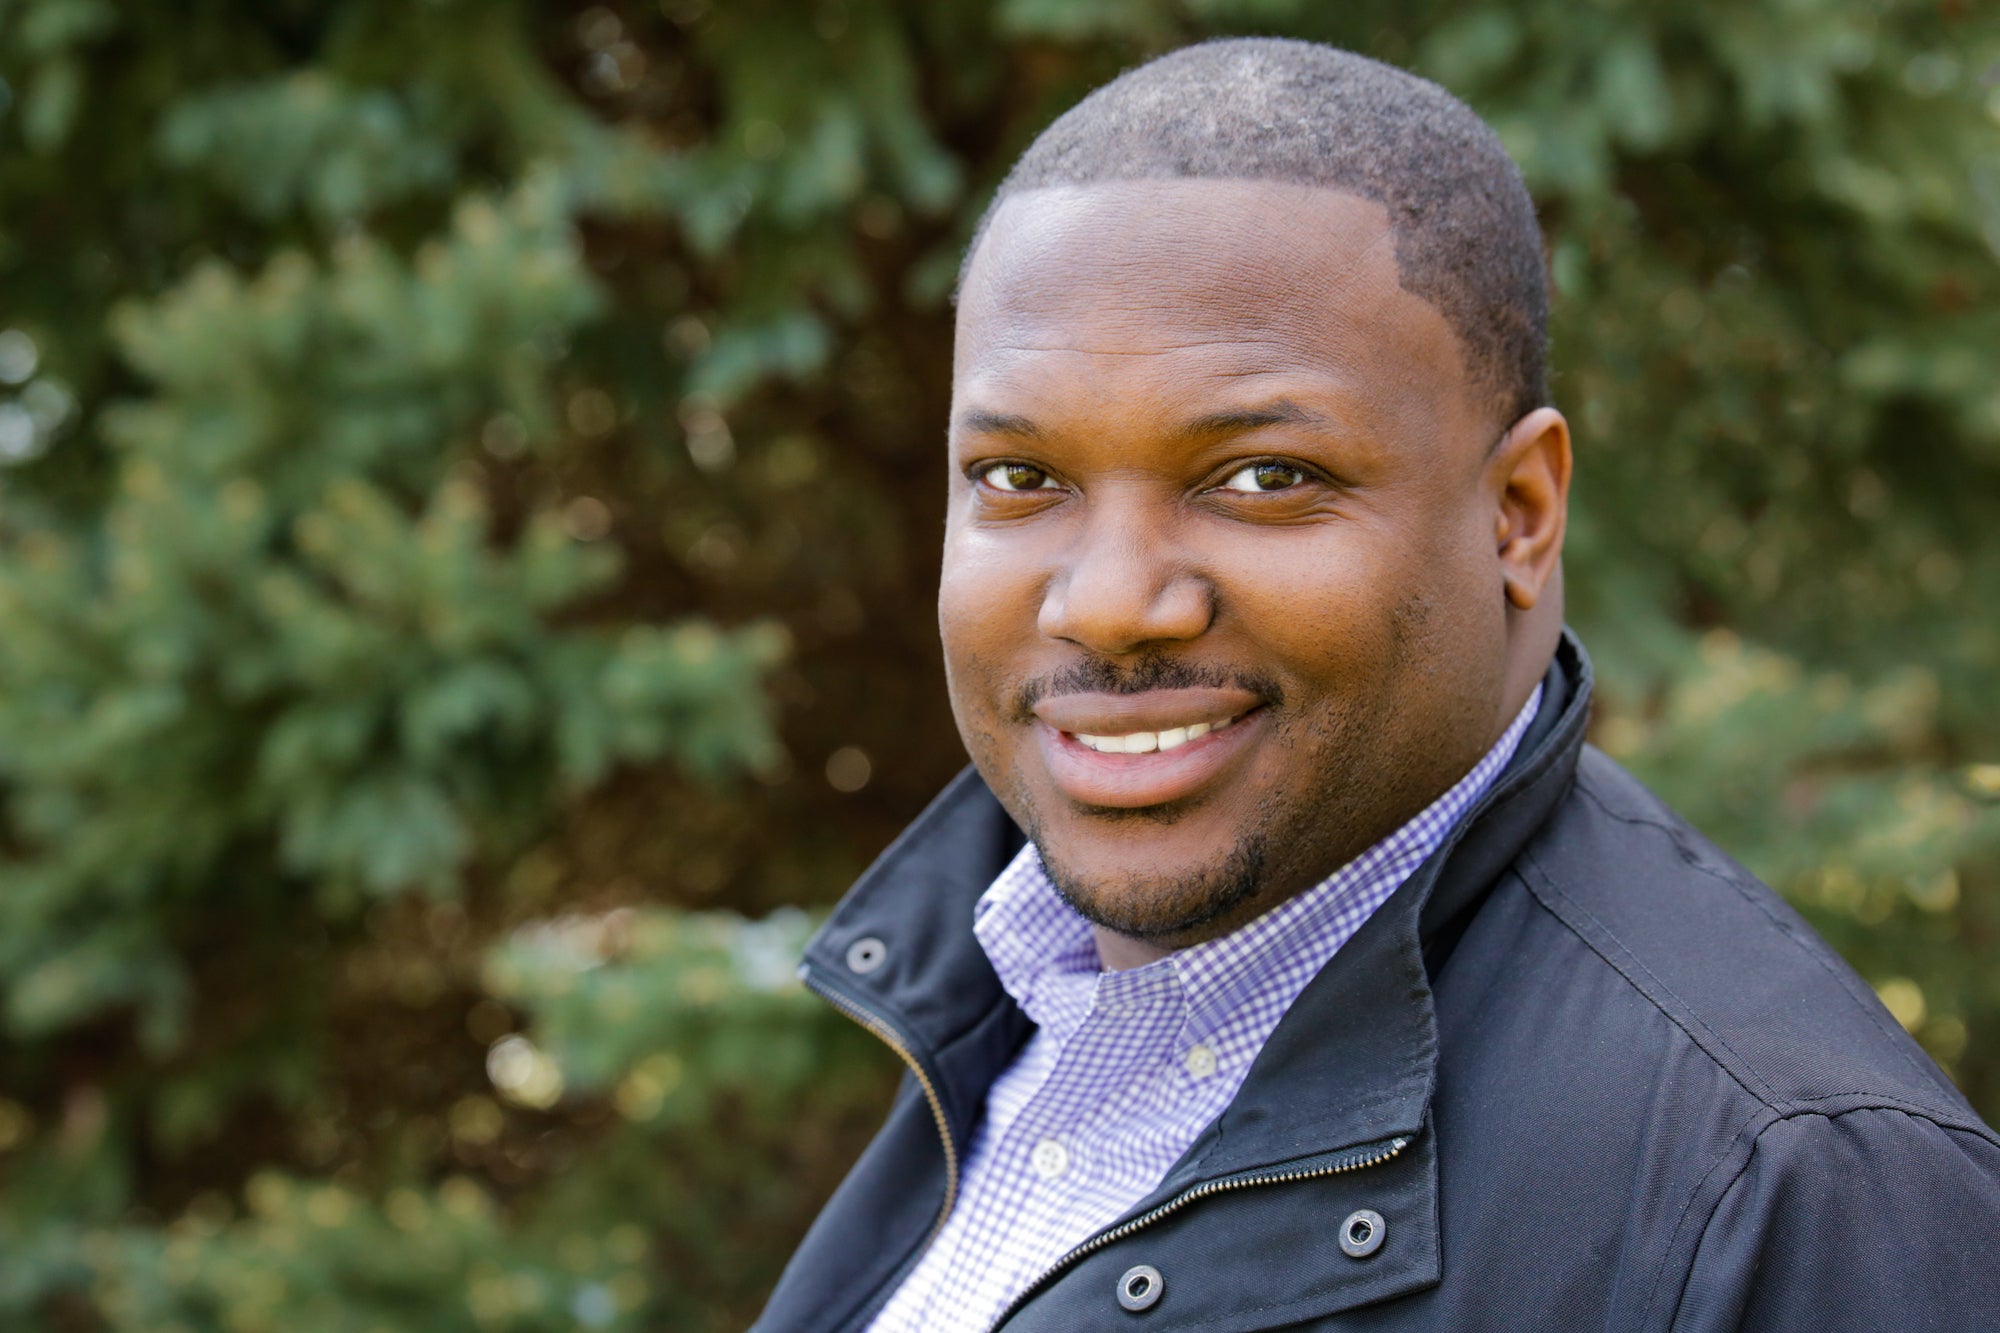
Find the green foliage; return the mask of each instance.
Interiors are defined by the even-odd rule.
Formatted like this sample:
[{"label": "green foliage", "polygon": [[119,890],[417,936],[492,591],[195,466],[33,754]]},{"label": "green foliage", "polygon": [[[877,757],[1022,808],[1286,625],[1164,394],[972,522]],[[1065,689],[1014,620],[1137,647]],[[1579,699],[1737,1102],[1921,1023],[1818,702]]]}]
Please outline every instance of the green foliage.
[{"label": "green foliage", "polygon": [[265,1173],[252,1178],[244,1189],[249,1215],[239,1220],[192,1210],[164,1233],[146,1230],[90,1234],[79,1247],[97,1277],[103,1314],[123,1327],[189,1330],[313,1329],[367,1333],[386,1326],[455,1332],[639,1328],[634,1313],[645,1301],[644,1234],[629,1226],[598,1243],[572,1244],[561,1255],[504,1227],[492,1200],[469,1177],[453,1177],[429,1195],[402,1187],[377,1206],[334,1183],[311,1184]]},{"label": "green foliage", "polygon": [[1145,55],[1215,31],[1271,31],[1332,40],[1438,77],[1488,115],[1521,161],[1544,214],[1557,293],[1555,392],[1580,441],[1567,595],[1604,676],[1597,738],[1802,906],[1990,1115],[2000,1114],[2000,619],[2000,395],[2000,17],[1960,0],[1834,0],[1778,5],[1212,0],[495,4],[116,6],[94,0],[0,2],[0,1325],[31,1330],[727,1328],[745,1324],[799,1231],[875,1121],[896,1062],[788,979],[809,906],[827,903],[961,760],[941,694],[931,613],[953,273],[972,222],[1015,151],[1084,90]]},{"label": "green foliage", "polygon": [[707,774],[766,759],[773,745],[750,687],[780,645],[773,631],[556,628],[550,618],[615,576],[616,553],[576,539],[549,509],[518,516],[514,540],[495,543],[489,501],[439,445],[477,430],[510,429],[529,448],[551,431],[543,380],[551,346],[592,314],[597,301],[548,187],[530,181],[505,208],[474,197],[457,210],[450,234],[406,264],[366,239],[341,245],[327,270],[285,251],[249,281],[211,263],[149,306],[119,306],[110,313],[125,361],[155,387],[149,397],[108,406],[99,417],[116,478],[94,531],[24,523],[18,563],[0,573],[0,608],[17,626],[0,665],[0,772],[15,791],[13,831],[25,854],[0,871],[0,994],[13,1032],[37,1036],[124,1000],[146,1006],[149,1045],[174,1046],[185,1006],[171,917],[232,899],[213,883],[219,865],[246,843],[271,842],[273,865],[235,893],[309,885],[328,913],[415,887],[450,893],[475,843],[476,826],[541,804],[554,785],[597,782],[614,762],[674,757]]},{"label": "green foliage", "polygon": [[[491,992],[535,1014],[530,1030],[497,1040],[485,1063],[496,1097],[472,1093],[452,1107],[448,1129],[458,1151],[532,1152],[535,1115],[587,1096],[611,1109],[531,1211],[515,1210],[469,1173],[371,1191],[264,1170],[249,1176],[236,1197],[202,1193],[166,1228],[126,1225],[48,1229],[14,1270],[90,1282],[102,1315],[118,1327],[222,1333],[308,1328],[334,1330],[632,1330],[655,1327],[661,1318],[702,1324],[709,1266],[744,1262],[741,1234],[712,1224],[714,1203],[732,1191],[739,1224],[758,1222],[759,1195],[786,1197],[779,1134],[747,1132],[713,1160],[689,1160],[678,1153],[724,1101],[773,1131],[808,1097],[823,1117],[873,1112],[878,1081],[866,1058],[871,1040],[808,995],[792,976],[810,922],[796,910],[747,926],[738,916],[624,910],[527,923],[495,948],[486,967]],[[780,1253],[749,1257],[751,1280],[770,1281]],[[695,1270],[662,1292],[659,1270]]]},{"label": "green foliage", "polygon": [[449,139],[431,129],[437,118],[435,89],[425,88],[421,108],[411,108],[386,89],[355,90],[338,85],[318,71],[306,71],[285,78],[191,98],[174,107],[161,127],[161,156],[178,168],[198,170],[260,218],[276,219],[298,206],[325,220],[354,217],[415,194],[448,187],[457,167]]}]

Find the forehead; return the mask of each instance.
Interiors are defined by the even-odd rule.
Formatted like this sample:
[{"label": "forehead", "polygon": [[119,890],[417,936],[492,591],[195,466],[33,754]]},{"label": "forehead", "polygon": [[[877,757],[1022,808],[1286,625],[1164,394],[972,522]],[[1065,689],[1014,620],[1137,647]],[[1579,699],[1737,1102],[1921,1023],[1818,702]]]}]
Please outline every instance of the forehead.
[{"label": "forehead", "polygon": [[1465,399],[1465,375],[1457,339],[1438,309],[1402,288],[1386,209],[1362,196],[1331,189],[1264,181],[1150,180],[1023,191],[998,208],[969,267],[960,301],[954,380],[959,394],[1016,390],[1062,366],[1129,380],[1157,373],[1162,393],[1198,393],[1204,383],[1268,375],[1317,378],[1359,408],[1396,414],[1411,400]]}]

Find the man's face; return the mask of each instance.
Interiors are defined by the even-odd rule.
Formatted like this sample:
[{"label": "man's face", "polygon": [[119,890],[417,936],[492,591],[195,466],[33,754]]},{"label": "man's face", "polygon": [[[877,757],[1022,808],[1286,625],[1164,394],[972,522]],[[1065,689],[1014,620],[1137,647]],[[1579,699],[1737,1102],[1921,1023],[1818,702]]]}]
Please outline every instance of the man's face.
[{"label": "man's face", "polygon": [[1219,934],[1316,882],[1412,815],[1473,765],[1501,730],[1507,627],[1489,450],[1506,425],[1468,385],[1457,338],[1436,308],[1402,289],[1384,209],[1354,194],[1269,182],[1135,181],[1017,194],[996,215],[968,273],[958,316],[940,621],[952,707],[975,766],[1040,849],[1059,888],[1090,919],[1125,936],[1170,948]]}]

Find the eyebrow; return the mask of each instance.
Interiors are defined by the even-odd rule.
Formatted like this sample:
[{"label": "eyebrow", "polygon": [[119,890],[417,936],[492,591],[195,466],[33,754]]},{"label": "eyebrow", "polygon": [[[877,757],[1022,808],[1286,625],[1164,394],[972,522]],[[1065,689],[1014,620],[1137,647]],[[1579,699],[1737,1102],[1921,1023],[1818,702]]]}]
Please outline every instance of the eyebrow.
[{"label": "eyebrow", "polygon": [[1009,436],[1037,440],[1043,438],[1043,432],[1030,418],[1018,415],[972,409],[960,414],[956,423],[959,430],[972,433]]},{"label": "eyebrow", "polygon": [[1183,440],[1219,435],[1229,435],[1273,425],[1295,425],[1325,428],[1335,426],[1335,420],[1326,414],[1306,408],[1288,399],[1280,399],[1264,405],[1204,415],[1186,422],[1173,433]]},{"label": "eyebrow", "polygon": [[[1296,425],[1327,428],[1337,425],[1333,417],[1304,407],[1288,399],[1280,399],[1264,405],[1208,414],[1184,422],[1172,432],[1175,439],[1184,440],[1234,434],[1274,425]],[[1038,440],[1044,439],[1044,431],[1031,419],[1022,415],[971,409],[960,414],[955,424],[964,432]]]}]

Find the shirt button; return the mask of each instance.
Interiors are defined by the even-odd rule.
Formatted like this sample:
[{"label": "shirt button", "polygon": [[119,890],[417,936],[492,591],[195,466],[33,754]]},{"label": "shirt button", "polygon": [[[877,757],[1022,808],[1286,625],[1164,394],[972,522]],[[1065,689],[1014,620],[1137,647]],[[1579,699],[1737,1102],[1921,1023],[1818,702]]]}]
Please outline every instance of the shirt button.
[{"label": "shirt button", "polygon": [[1213,1049],[1205,1044],[1199,1044],[1190,1048],[1185,1054],[1184,1065],[1189,1075],[1196,1079],[1203,1079],[1213,1074],[1217,1067],[1217,1060]]},{"label": "shirt button", "polygon": [[1069,1152],[1058,1139],[1046,1138],[1036,1144],[1031,1153],[1031,1164],[1036,1173],[1044,1179],[1052,1180],[1064,1174],[1069,1165]]}]

